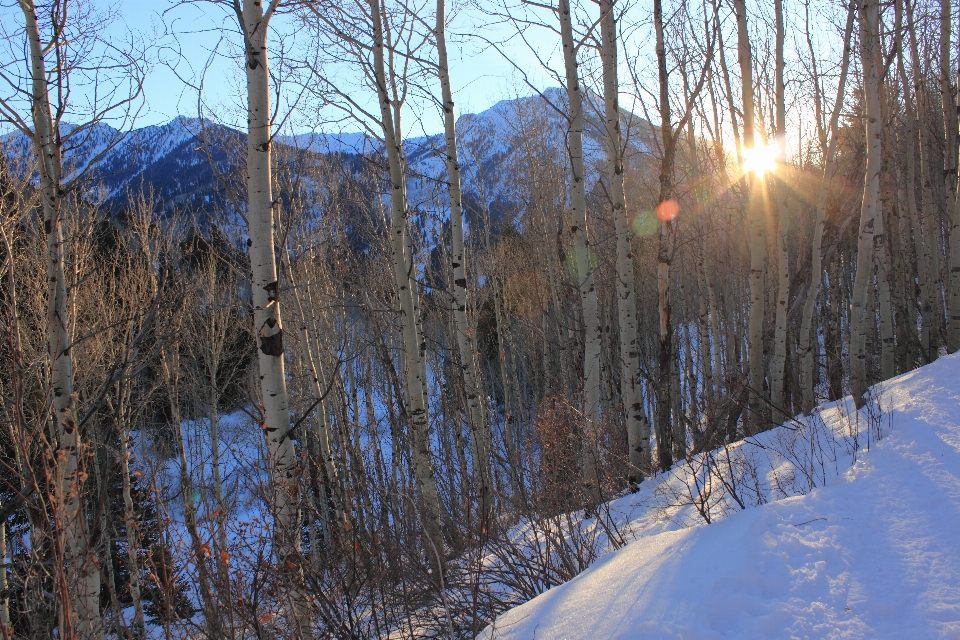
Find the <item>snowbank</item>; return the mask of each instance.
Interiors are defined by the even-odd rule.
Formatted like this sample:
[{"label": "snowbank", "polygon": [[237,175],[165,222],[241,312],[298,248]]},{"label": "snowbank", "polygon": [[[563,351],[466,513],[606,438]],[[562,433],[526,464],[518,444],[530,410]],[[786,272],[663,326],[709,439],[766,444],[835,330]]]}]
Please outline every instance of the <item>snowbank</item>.
[{"label": "snowbank", "polygon": [[[800,446],[770,457],[760,495],[786,470],[777,461],[794,466],[793,480],[801,493],[742,510],[726,510],[730,497],[723,495],[712,525],[691,525],[696,504],[652,505],[666,495],[679,496],[663,487],[686,486],[699,470],[678,470],[650,486],[640,495],[612,503],[611,512],[632,506],[638,512],[632,520],[637,539],[603,557],[579,576],[502,615],[484,634],[485,638],[550,640],[586,638],[704,639],[724,638],[960,638],[960,354],[883,383],[871,414],[853,414],[846,402],[826,407],[820,414],[824,428],[847,444],[832,459],[837,475],[829,477],[824,470],[831,465],[815,452],[809,458],[819,460],[809,487],[803,488],[805,460],[788,460],[815,440],[794,439]],[[768,452],[766,445],[802,430],[789,425],[763,435],[751,447]],[[791,493],[777,486],[770,498]],[[672,525],[664,528],[662,516],[669,511]]]}]

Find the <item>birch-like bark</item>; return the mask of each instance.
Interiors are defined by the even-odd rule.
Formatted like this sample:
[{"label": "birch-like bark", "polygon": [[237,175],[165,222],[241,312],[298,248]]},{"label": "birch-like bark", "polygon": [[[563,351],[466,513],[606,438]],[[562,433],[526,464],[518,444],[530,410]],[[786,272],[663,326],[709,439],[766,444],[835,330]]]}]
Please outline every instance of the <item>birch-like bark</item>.
[{"label": "birch-like bark", "polygon": [[650,426],[643,409],[642,389],[639,379],[640,368],[633,258],[624,187],[622,142],[619,101],[619,85],[617,75],[617,23],[615,13],[615,0],[600,0],[601,31],[606,143],[609,189],[616,236],[616,253],[618,318],[620,335],[621,397],[626,424],[630,465],[629,480],[636,483],[642,480],[650,461]]},{"label": "birch-like bark", "polygon": [[270,468],[272,508],[275,521],[274,542],[279,568],[291,586],[290,631],[294,637],[305,638],[310,635],[301,589],[299,480],[296,453],[292,436],[284,367],[284,351],[274,233],[276,223],[272,180],[271,147],[270,76],[268,58],[268,24],[280,0],[271,0],[265,11],[262,0],[244,0],[238,18],[244,41],[248,116],[247,157],[247,209],[254,329],[256,335],[263,422]]},{"label": "birch-like bark", "polygon": [[459,366],[463,380],[467,407],[467,415],[474,445],[474,462],[479,492],[481,533],[493,523],[492,473],[490,451],[490,433],[482,400],[479,381],[480,376],[475,357],[476,348],[466,312],[467,301],[465,251],[460,167],[457,145],[456,120],[450,80],[445,32],[445,0],[437,0],[435,37],[438,57],[438,72],[442,93],[451,233],[451,265],[453,280],[454,306],[454,326],[459,358]]},{"label": "birch-like bark", "polygon": [[879,90],[879,11],[878,0],[868,0],[859,5],[860,51],[865,103],[867,154],[858,238],[857,264],[851,301],[849,342],[851,391],[858,408],[863,406],[868,384],[866,366],[866,341],[869,292],[868,285],[873,267],[874,238],[879,192],[881,161],[881,120]]},{"label": "birch-like bark", "polygon": [[414,476],[417,482],[419,515],[428,541],[425,551],[438,579],[445,569],[444,545],[440,520],[440,507],[430,444],[425,357],[425,345],[419,320],[419,296],[413,261],[408,239],[408,211],[402,154],[402,135],[397,125],[399,121],[398,105],[393,103],[387,80],[385,57],[384,18],[380,0],[368,0],[373,30],[374,79],[376,84],[391,184],[391,228],[394,278],[400,307],[405,361],[407,416],[411,433],[411,456]]},{"label": "birch-like bark", "polygon": [[891,295],[891,261],[889,235],[884,220],[885,208],[882,203],[875,215],[874,256],[877,292],[877,300],[880,325],[881,349],[881,381],[891,379],[896,374],[896,365],[895,352],[896,346],[893,321],[893,307]]},{"label": "birch-like bark", "polygon": [[[757,433],[763,426],[763,410],[765,367],[763,332],[764,310],[764,294],[763,287],[766,246],[764,239],[764,202],[766,195],[764,176],[747,175],[745,179],[748,197],[747,210],[749,237],[750,271],[750,312],[748,325],[750,408],[745,424],[748,435]],[[742,86],[742,96],[743,144],[746,149],[752,149],[755,145],[755,117],[752,51],[749,39],[745,0],[734,0],[738,38],[738,60],[741,72]]]},{"label": "birch-like bark", "polygon": [[583,149],[584,116],[577,58],[578,49],[574,41],[570,4],[569,0],[560,0],[557,12],[560,22],[568,106],[568,147],[570,162],[570,231],[573,248],[577,282],[580,294],[584,331],[583,391],[583,473],[588,497],[599,502],[600,492],[597,464],[597,430],[599,425],[600,395],[601,339],[597,298],[586,216],[585,173]]},{"label": "birch-like bark", "polygon": [[50,387],[57,434],[55,489],[58,526],[55,535],[62,536],[65,570],[58,561],[54,583],[67,592],[57,594],[60,604],[60,633],[66,638],[72,636],[81,640],[104,638],[104,628],[99,609],[101,582],[94,549],[90,549],[86,514],[82,511],[83,477],[80,462],[83,449],[77,421],[76,397],[73,387],[73,359],[64,264],[62,221],[62,162],[58,133],[54,128],[47,84],[47,70],[36,7],[33,0],[18,0],[24,16],[29,55],[34,146],[38,158],[44,230],[46,238],[47,304],[47,348],[50,370]]},{"label": "birch-like bark", "polygon": [[911,55],[915,122],[917,138],[919,146],[921,194],[921,212],[924,237],[924,259],[926,263],[927,282],[923,302],[923,330],[926,335],[924,361],[928,363],[936,360],[941,326],[940,271],[940,223],[933,188],[933,178],[930,163],[932,151],[932,140],[924,117],[929,101],[928,90],[923,83],[922,63],[917,40],[913,3],[906,0],[907,30]]},{"label": "birch-like bark", "polygon": [[[815,407],[814,377],[816,341],[813,334],[814,324],[814,314],[823,279],[823,256],[822,249],[827,203],[831,183],[836,170],[836,153],[839,140],[839,118],[842,106],[849,67],[852,34],[855,14],[855,4],[851,1],[848,6],[840,73],[836,96],[826,130],[819,130],[821,152],[824,158],[824,170],[818,190],[811,258],[811,274],[809,287],[804,301],[798,345],[800,364],[800,384],[803,413],[808,414]],[[817,86],[817,109],[820,110],[819,84]],[[811,42],[810,49],[813,56],[814,50]]]},{"label": "birch-like bark", "polygon": [[[927,303],[933,295],[930,290],[932,281],[928,273],[931,261],[929,254],[930,246],[923,233],[923,226],[916,193],[917,171],[916,165],[917,127],[916,98],[913,94],[913,86],[908,77],[904,59],[902,30],[898,29],[894,31],[897,67],[903,89],[905,124],[903,134],[906,171],[905,202],[913,230],[911,241],[915,247],[917,267],[917,278],[920,294],[920,328],[918,335],[921,357],[921,362],[926,362],[931,344],[931,321],[930,316],[931,306]],[[898,2],[893,4],[897,13],[897,23],[902,24],[902,4]]]},{"label": "birch-like bark", "polygon": [[673,450],[686,443],[673,442],[672,422],[680,419],[672,410],[674,404],[673,391],[675,387],[672,380],[676,368],[673,361],[675,354],[674,336],[670,290],[670,273],[676,245],[676,223],[674,219],[678,206],[672,201],[676,143],[669,96],[669,82],[663,24],[662,0],[654,0],[653,11],[658,72],[659,102],[662,158],[660,164],[657,216],[660,220],[658,242],[657,265],[657,278],[659,329],[659,343],[657,369],[656,394],[657,398],[655,420],[658,465],[661,471],[668,471],[674,461]]},{"label": "birch-like bark", "polygon": [[[789,254],[786,237],[789,229],[790,217],[787,186],[785,182],[774,177],[774,189],[776,208],[776,231],[775,235],[778,271],[778,277],[774,333],[774,356],[771,364],[770,381],[770,393],[771,405],[784,410],[784,380],[787,354],[788,310],[790,286]],[[783,10],[783,0],[775,0],[776,41],[775,46],[775,143],[778,149],[777,161],[782,167],[786,160],[786,118],[784,72],[784,56],[785,30]]]}]

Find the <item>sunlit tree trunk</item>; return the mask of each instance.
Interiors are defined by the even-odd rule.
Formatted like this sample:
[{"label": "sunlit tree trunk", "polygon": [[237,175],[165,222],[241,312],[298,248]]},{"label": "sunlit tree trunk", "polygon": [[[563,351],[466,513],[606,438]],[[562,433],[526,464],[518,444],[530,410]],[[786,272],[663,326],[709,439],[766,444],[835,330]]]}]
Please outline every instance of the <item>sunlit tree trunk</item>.
[{"label": "sunlit tree trunk", "polygon": [[673,393],[675,386],[672,379],[676,367],[673,361],[675,356],[674,333],[670,292],[671,268],[676,246],[676,217],[679,207],[673,199],[676,138],[673,128],[669,91],[669,81],[663,23],[662,0],[654,0],[653,12],[655,32],[658,76],[661,141],[661,153],[657,215],[659,222],[657,265],[657,282],[659,325],[659,345],[657,363],[655,430],[657,439],[657,462],[661,471],[667,471],[672,465],[674,460],[673,451],[685,447],[685,442],[673,442],[675,430],[671,421],[680,419],[672,410],[674,403]]},{"label": "sunlit tree trunk", "polygon": [[[765,365],[763,332],[764,314],[764,264],[766,257],[763,216],[767,195],[763,175],[747,175],[745,179],[748,200],[747,209],[750,263],[750,314],[748,323],[750,408],[745,425],[748,434],[754,434],[763,427]],[[747,151],[755,147],[755,116],[752,50],[749,39],[745,0],[733,0],[736,14],[738,39],[738,60],[741,72],[742,92],[743,145]]]},{"label": "sunlit tree trunk", "polygon": [[451,232],[451,264],[453,279],[454,305],[454,325],[461,372],[467,404],[467,411],[474,447],[474,462],[480,499],[481,529],[485,531],[492,523],[492,511],[493,505],[490,448],[490,433],[482,400],[477,367],[475,357],[476,348],[471,327],[466,315],[467,291],[461,181],[455,115],[448,64],[444,0],[437,0],[437,9],[435,34],[438,57],[438,71],[442,93]]},{"label": "sunlit tree trunk", "polygon": [[[775,176],[774,187],[776,218],[776,244],[778,276],[774,334],[774,356],[771,364],[770,383],[770,392],[771,402],[774,407],[789,412],[789,408],[785,407],[784,388],[788,338],[788,320],[787,315],[789,302],[790,282],[789,254],[787,240],[790,221],[790,215],[788,199],[788,188],[781,176]],[[777,161],[781,166],[781,172],[786,159],[786,115],[784,73],[784,56],[785,30],[783,10],[783,0],[775,0],[776,41],[775,48],[775,142],[778,150]]]},{"label": "sunlit tree trunk", "polygon": [[650,426],[643,409],[643,400],[639,376],[640,366],[634,281],[634,268],[624,187],[622,143],[619,101],[619,85],[617,75],[617,23],[615,13],[615,0],[600,0],[604,100],[609,190],[616,234],[617,286],[618,318],[620,335],[621,395],[627,432],[631,481],[638,483],[649,465],[650,449]]},{"label": "sunlit tree trunk", "polygon": [[873,266],[874,239],[879,195],[881,160],[881,120],[879,90],[879,11],[878,0],[869,0],[859,6],[860,50],[863,79],[866,126],[867,156],[859,228],[855,279],[851,299],[850,334],[850,381],[851,391],[858,407],[863,405],[868,383],[866,365],[866,334],[868,330],[868,307],[869,293],[868,286]]},{"label": "sunlit tree trunk", "polygon": [[283,328],[281,317],[274,234],[276,215],[272,182],[271,149],[272,142],[270,102],[271,81],[269,69],[267,40],[269,22],[280,1],[274,0],[264,9],[262,0],[243,0],[242,15],[238,16],[244,40],[248,117],[247,154],[247,209],[254,329],[257,341],[262,418],[270,465],[272,508],[275,520],[274,541],[278,564],[290,589],[290,614],[291,634],[299,639],[309,637],[308,621],[301,592],[299,474],[288,406],[284,360]]},{"label": "sunlit tree trunk", "polygon": [[558,14],[560,20],[569,121],[568,142],[570,165],[570,222],[576,277],[580,295],[584,330],[583,392],[583,473],[587,491],[591,500],[599,500],[599,481],[597,465],[597,432],[600,415],[601,343],[597,297],[594,281],[594,257],[591,252],[587,226],[585,184],[585,170],[583,150],[584,115],[577,57],[578,49],[574,40],[569,0],[560,0]]},{"label": "sunlit tree trunk", "polygon": [[[931,306],[927,303],[933,295],[931,291],[932,281],[929,273],[930,261],[930,244],[923,234],[924,222],[921,218],[916,192],[917,172],[916,164],[918,129],[918,118],[916,110],[917,99],[906,70],[904,48],[904,36],[901,29],[894,29],[897,68],[903,90],[905,125],[902,133],[905,170],[905,198],[901,199],[901,203],[905,201],[905,205],[913,231],[911,241],[916,253],[917,279],[920,296],[920,328],[918,335],[921,362],[926,362],[929,352],[932,338],[931,331]],[[894,5],[897,15],[897,24],[903,24],[902,4],[897,1]]]},{"label": "sunlit tree trunk", "polygon": [[[798,345],[800,364],[800,383],[802,411],[807,414],[815,407],[814,381],[815,355],[818,350],[816,337],[814,333],[814,314],[823,280],[823,239],[828,197],[832,180],[836,170],[836,155],[839,139],[839,118],[842,106],[849,66],[852,34],[855,15],[855,5],[851,2],[848,8],[841,65],[837,93],[826,129],[819,131],[821,151],[824,157],[824,169],[817,193],[816,208],[811,256],[811,276],[803,307]],[[819,83],[816,83],[817,98],[817,111],[821,112],[820,103]],[[809,44],[812,57],[815,53],[812,43]]]},{"label": "sunlit tree trunk", "polygon": [[876,213],[876,219],[874,241],[874,254],[877,294],[877,300],[880,325],[881,351],[881,380],[888,380],[896,374],[895,346],[896,348],[893,321],[893,304],[891,296],[891,264],[889,235],[885,221],[885,207],[881,206]]},{"label": "sunlit tree trunk", "polygon": [[923,330],[925,334],[924,362],[931,362],[937,359],[941,325],[940,238],[940,224],[934,192],[932,169],[930,165],[932,154],[932,141],[926,120],[929,97],[929,90],[924,84],[923,63],[919,52],[913,2],[905,2],[907,17],[907,33],[909,37],[909,50],[911,55],[915,122],[917,139],[919,144],[921,194],[920,210],[924,235],[924,259],[926,263],[927,281],[923,298]]},{"label": "sunlit tree trunk", "polygon": [[419,514],[424,531],[428,539],[425,550],[430,564],[440,577],[444,569],[444,548],[440,517],[440,508],[430,443],[425,356],[426,345],[423,338],[419,318],[420,310],[414,264],[408,237],[408,211],[402,154],[402,136],[396,125],[399,121],[398,105],[394,104],[388,87],[385,57],[384,21],[383,11],[379,0],[368,0],[373,27],[374,79],[376,83],[391,185],[391,226],[394,278],[401,312],[403,351],[405,360],[407,416],[411,434],[411,454],[414,476],[417,481]]},{"label": "sunlit tree trunk", "polygon": [[62,220],[62,164],[58,132],[54,130],[51,107],[47,86],[48,79],[44,47],[33,0],[18,0],[25,18],[32,86],[31,95],[35,151],[38,159],[44,230],[46,237],[47,309],[46,325],[52,404],[57,429],[56,474],[54,481],[58,525],[55,530],[63,549],[65,572],[58,561],[53,575],[61,608],[59,626],[61,637],[74,637],[82,640],[104,638],[104,629],[99,607],[101,581],[94,550],[90,548],[86,514],[82,507],[83,487],[86,474],[81,467],[84,446],[81,440],[77,418],[76,397],[73,386],[74,364],[68,314],[68,297],[65,277]]}]

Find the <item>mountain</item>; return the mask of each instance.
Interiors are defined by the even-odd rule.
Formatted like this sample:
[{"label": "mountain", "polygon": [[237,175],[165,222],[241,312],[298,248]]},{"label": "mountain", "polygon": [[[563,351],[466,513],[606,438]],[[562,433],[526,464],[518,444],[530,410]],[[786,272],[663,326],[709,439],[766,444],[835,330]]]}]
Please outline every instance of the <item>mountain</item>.
[{"label": "mountain", "polygon": [[[130,194],[151,190],[158,213],[184,208],[201,217],[242,205],[246,193],[241,181],[246,135],[222,125],[181,116],[163,125],[145,127],[122,133],[103,123],[83,130],[64,124],[64,160],[68,179],[83,173],[91,191],[110,210],[123,210]],[[516,200],[511,191],[513,168],[523,160],[518,152],[523,135],[536,135],[556,162],[564,162],[566,121],[558,110],[565,107],[565,93],[553,87],[542,94],[501,101],[481,113],[462,115],[457,121],[464,189],[470,199],[488,204]],[[408,192],[411,207],[429,210],[446,207],[444,135],[406,138],[404,148],[408,170]],[[301,150],[320,155],[376,156],[383,144],[365,133],[307,133],[277,137],[277,151]],[[588,105],[584,145],[588,171],[588,186],[596,182],[603,158],[603,122],[597,111]],[[30,141],[19,132],[0,136],[0,144],[11,159],[29,157]],[[644,121],[625,112],[624,127],[650,127]],[[645,146],[631,144],[628,153],[645,153]],[[599,98],[588,94],[588,102],[599,105]]]}]

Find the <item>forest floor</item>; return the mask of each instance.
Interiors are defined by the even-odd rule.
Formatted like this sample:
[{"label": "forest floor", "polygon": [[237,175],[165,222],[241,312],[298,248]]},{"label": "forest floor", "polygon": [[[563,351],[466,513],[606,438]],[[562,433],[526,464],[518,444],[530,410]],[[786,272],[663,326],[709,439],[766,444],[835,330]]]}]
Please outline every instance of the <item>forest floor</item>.
[{"label": "forest floor", "polygon": [[[792,442],[785,455],[769,456],[770,463],[751,467],[760,473],[759,491],[727,489],[718,504],[729,506],[731,494],[746,502],[746,508],[704,510],[701,484],[690,479],[711,479],[709,470],[687,464],[644,484],[648,488],[610,504],[611,514],[635,508],[624,546],[603,555],[582,574],[501,615],[484,633],[485,638],[554,640],[631,638],[693,640],[719,638],[960,638],[960,353],[875,386],[872,400],[858,415],[849,399],[823,406],[813,421],[837,439],[824,448],[812,421],[793,420],[748,442],[750,450],[770,453],[772,443]],[[684,492],[662,490],[669,486],[695,487],[685,505],[675,499]],[[689,516],[707,512],[710,523]],[[673,507],[664,506],[664,496],[672,496]],[[752,474],[731,474],[742,482]],[[782,489],[787,478],[794,488]],[[713,465],[722,457],[713,452]]]}]

